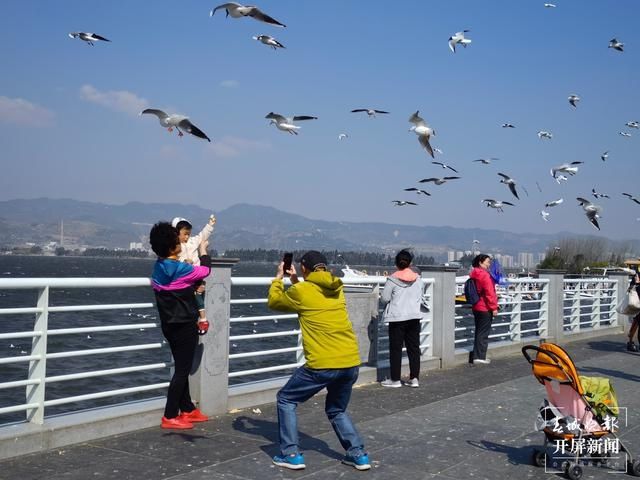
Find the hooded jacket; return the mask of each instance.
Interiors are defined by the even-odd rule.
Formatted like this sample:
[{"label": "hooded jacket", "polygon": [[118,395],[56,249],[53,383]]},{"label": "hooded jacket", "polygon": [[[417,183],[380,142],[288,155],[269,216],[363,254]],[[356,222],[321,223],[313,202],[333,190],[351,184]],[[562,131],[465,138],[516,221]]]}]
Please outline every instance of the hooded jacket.
[{"label": "hooded jacket", "polygon": [[422,318],[421,303],[424,286],[422,280],[418,274],[409,268],[406,268],[388,277],[381,295],[381,301],[386,305],[383,314],[383,320],[386,322],[394,322],[418,319]]},{"label": "hooded jacket", "polygon": [[269,309],[297,313],[302,335],[303,349],[307,367],[313,369],[335,369],[350,368],[361,364],[357,340],[347,312],[342,281],[328,272],[319,271],[310,273],[304,282],[298,282],[285,291],[283,280],[274,279],[269,289],[268,302]]},{"label": "hooded jacket", "polygon": [[488,271],[482,268],[474,267],[469,276],[471,278],[475,281],[476,289],[480,298],[478,302],[472,306],[472,310],[477,311],[485,312],[498,310],[497,296],[494,282]]}]

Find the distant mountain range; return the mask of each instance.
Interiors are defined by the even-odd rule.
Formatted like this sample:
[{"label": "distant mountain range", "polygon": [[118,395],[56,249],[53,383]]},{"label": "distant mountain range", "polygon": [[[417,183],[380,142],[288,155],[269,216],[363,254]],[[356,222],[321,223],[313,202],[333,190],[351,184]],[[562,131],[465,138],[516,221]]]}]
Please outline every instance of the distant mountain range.
[{"label": "distant mountain range", "polygon": [[[298,250],[310,248],[330,250],[393,251],[409,245],[419,252],[441,258],[447,250],[470,250],[473,239],[479,239],[481,250],[508,254],[523,252],[543,252],[550,243],[561,237],[580,237],[567,232],[554,235],[531,233],[516,233],[497,230],[373,223],[343,222],[315,220],[269,207],[244,204],[238,204],[216,213],[218,221],[211,245],[220,252],[230,248]],[[35,199],[0,201],[0,245],[13,246],[33,242],[40,245],[60,240],[61,222],[63,226],[65,245],[114,248],[128,248],[130,242],[147,242],[149,227],[161,218],[170,221],[174,216],[186,217],[193,224],[195,233],[205,224],[211,212],[195,205],[165,204],[132,202],[122,205],[111,205],[65,199]],[[635,239],[624,242],[612,242],[631,246],[640,251],[640,242]]]}]

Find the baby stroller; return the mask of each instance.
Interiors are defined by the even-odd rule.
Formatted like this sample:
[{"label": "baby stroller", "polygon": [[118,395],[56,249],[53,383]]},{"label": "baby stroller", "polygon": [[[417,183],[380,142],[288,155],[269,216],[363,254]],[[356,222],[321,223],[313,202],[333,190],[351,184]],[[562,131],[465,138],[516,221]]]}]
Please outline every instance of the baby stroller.
[{"label": "baby stroller", "polygon": [[590,465],[611,467],[620,465],[620,458],[625,461],[624,468],[626,472],[640,477],[640,461],[634,460],[632,455],[615,434],[618,424],[618,408],[615,393],[608,379],[604,378],[579,376],[574,363],[566,351],[558,345],[551,343],[543,343],[538,346],[528,345],[522,348],[523,354],[532,367],[533,375],[546,388],[548,398],[543,401],[536,423],[538,428],[545,433],[544,450],[534,450],[533,460],[534,464],[541,467],[549,467],[566,474],[570,480],[579,480],[583,474],[583,466]]}]

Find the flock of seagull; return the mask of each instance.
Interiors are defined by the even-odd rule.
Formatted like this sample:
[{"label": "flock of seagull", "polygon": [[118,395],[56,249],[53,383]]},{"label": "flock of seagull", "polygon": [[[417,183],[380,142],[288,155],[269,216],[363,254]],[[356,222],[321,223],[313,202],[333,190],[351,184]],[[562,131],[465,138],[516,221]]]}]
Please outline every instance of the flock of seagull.
[{"label": "flock of seagull", "polygon": [[[408,130],[416,135],[419,144],[431,158],[433,164],[454,172],[456,176],[431,177],[418,180],[420,184],[431,183],[438,186],[462,178],[456,168],[443,162],[435,161],[435,153],[443,153],[439,149],[432,147],[430,140],[437,132],[427,123],[418,110],[409,116],[408,121],[413,126]],[[211,142],[210,138],[186,116],[177,114],[170,114],[156,108],[146,108],[139,115],[149,114],[157,117],[161,126],[171,132],[175,129],[181,138],[185,132],[194,136]],[[254,6],[244,5],[234,2],[229,2],[217,6],[210,11],[210,17],[214,17],[217,11],[225,11],[227,18],[238,19],[247,17],[282,29],[287,26]],[[311,115],[300,115],[286,116],[274,112],[270,112],[264,117],[279,130],[296,136],[300,127],[295,122],[314,120],[319,118]],[[559,184],[566,181],[577,174],[582,161],[575,161],[553,167],[550,171],[552,177]],[[577,202],[582,208],[589,222],[600,231],[599,219],[603,208],[582,197],[576,197]],[[448,43],[450,49],[455,55],[457,47],[461,46],[466,49],[473,41],[465,35],[471,32],[466,29],[449,36]],[[112,42],[105,37],[91,32],[71,32],[68,37],[81,40],[91,46],[98,42]],[[516,180],[506,173],[498,172],[499,182],[505,185],[516,199],[520,199]],[[284,45],[272,36],[261,34],[251,38],[273,49],[285,49]],[[481,201],[498,212],[503,212],[505,206],[516,206],[509,201],[486,198]],[[549,221],[550,213],[546,209],[555,207],[563,203],[563,199],[559,198],[545,203],[544,209],[539,212],[544,222]],[[375,118],[377,114],[388,115],[388,111],[372,108],[355,108],[350,113],[365,113],[370,118]],[[609,48],[619,52],[624,52],[624,43],[614,38],[609,41]],[[576,94],[571,94],[566,98],[573,109],[577,109],[581,98]],[[548,141],[553,139],[553,133],[541,129],[536,133],[540,140]],[[410,187],[403,190],[422,196],[432,196],[429,192],[421,188]],[[391,200],[395,206],[419,205],[417,202],[405,200]],[[492,157],[472,160],[482,165],[489,165],[499,158]],[[610,199],[609,195],[597,192],[594,187],[591,193],[597,199]],[[628,121],[626,127],[640,130],[640,121]],[[629,193],[622,193],[633,202],[640,204],[640,199]],[[516,125],[509,123],[504,123],[500,126],[505,129],[515,129]],[[344,140],[350,137],[347,133],[340,133],[337,140]],[[608,160],[609,151],[605,151],[600,157],[603,162]],[[627,138],[632,136],[630,132],[620,131],[619,135]],[[545,3],[544,8],[556,8],[555,4]],[[543,191],[536,181],[539,192]],[[528,195],[526,189],[521,186],[522,190]]]}]

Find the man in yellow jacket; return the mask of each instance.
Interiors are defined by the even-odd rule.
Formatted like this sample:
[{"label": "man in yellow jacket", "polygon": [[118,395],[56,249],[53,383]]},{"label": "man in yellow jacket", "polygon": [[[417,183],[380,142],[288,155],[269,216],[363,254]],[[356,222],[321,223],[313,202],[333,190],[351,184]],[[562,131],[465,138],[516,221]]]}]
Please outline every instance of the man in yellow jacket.
[{"label": "man in yellow jacket", "polygon": [[292,286],[285,292],[283,280],[284,273],[282,261],[269,290],[268,307],[275,310],[298,313],[306,364],[298,368],[277,395],[277,405],[281,454],[273,457],[273,464],[295,470],[305,468],[304,456],[299,452],[296,409],[298,404],[305,402],[323,389],[327,389],[325,411],[346,453],[342,462],[359,470],[370,470],[370,463],[361,438],[346,411],[351,396],[352,388],[358,377],[360,361],[357,340],[347,313],[342,281],[327,271],[327,260],[319,251],[309,251],[300,258],[301,271],[304,282],[299,281],[294,265],[286,273],[290,275]]}]

